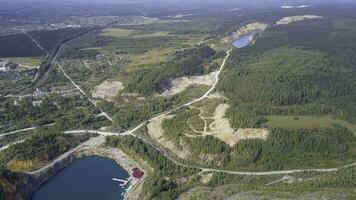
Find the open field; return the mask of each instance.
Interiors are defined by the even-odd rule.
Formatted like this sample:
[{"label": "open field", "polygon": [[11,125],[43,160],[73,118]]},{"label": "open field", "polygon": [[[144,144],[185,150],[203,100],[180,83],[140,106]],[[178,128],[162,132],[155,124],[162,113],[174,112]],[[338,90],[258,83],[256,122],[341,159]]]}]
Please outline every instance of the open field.
[{"label": "open field", "polygon": [[124,68],[126,72],[131,72],[143,70],[153,68],[157,68],[162,62],[166,62],[173,56],[177,49],[173,48],[163,48],[165,49],[160,48],[156,48],[141,54],[131,54],[129,55],[131,62],[126,66]]},{"label": "open field", "polygon": [[339,124],[347,128],[349,128],[356,136],[356,125],[355,125],[343,120],[334,119],[330,116],[267,116],[268,121],[266,124],[268,128],[278,128],[276,127],[285,128],[293,128],[291,129],[306,128],[312,129],[319,128],[329,128],[333,126],[334,125]]},{"label": "open field", "polygon": [[105,81],[99,85],[95,86],[93,90],[91,92],[93,98],[99,98],[108,100],[112,100],[118,93],[120,91],[124,88],[121,82],[117,81],[113,81],[109,82],[110,81]]},{"label": "open field", "polygon": [[134,30],[122,29],[115,28],[117,29],[109,28],[107,28],[109,29],[105,29],[99,34],[102,36],[119,37],[119,38],[122,37],[126,37],[131,36],[132,33],[134,33]]},{"label": "open field", "polygon": [[12,57],[10,58],[5,58],[12,61],[13,61],[18,64],[21,65],[32,67],[36,67],[40,65],[42,60],[41,57]]}]

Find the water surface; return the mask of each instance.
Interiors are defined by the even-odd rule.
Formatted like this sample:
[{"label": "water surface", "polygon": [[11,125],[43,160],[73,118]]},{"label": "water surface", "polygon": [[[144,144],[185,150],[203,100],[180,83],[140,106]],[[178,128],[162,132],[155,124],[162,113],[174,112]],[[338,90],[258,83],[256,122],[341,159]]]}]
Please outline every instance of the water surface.
[{"label": "water surface", "polygon": [[128,173],[112,159],[96,156],[82,158],[74,162],[53,177],[38,190],[33,196],[32,200],[122,200],[123,198],[122,194],[125,189],[121,188],[118,182],[111,181],[113,177],[118,178],[125,179],[129,177]]},{"label": "water surface", "polygon": [[252,41],[253,37],[257,35],[258,33],[258,31],[255,31],[251,32],[241,36],[240,37],[233,40],[232,45],[237,48],[241,48],[246,46]]}]

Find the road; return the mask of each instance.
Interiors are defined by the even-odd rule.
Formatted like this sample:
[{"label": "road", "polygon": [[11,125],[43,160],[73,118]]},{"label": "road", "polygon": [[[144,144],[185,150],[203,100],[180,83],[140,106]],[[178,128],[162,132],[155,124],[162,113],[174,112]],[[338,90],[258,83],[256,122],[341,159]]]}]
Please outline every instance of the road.
[{"label": "road", "polygon": [[[134,134],[133,133],[145,125],[153,120],[163,117],[183,107],[189,106],[204,99],[212,93],[218,84],[220,75],[224,68],[232,50],[228,50],[225,59],[224,59],[216,76],[214,83],[208,91],[204,95],[199,98],[193,100],[179,107],[163,113],[162,114],[144,122],[132,129],[122,133],[108,132],[104,131],[90,130],[78,130],[66,131],[65,133],[69,134],[84,133],[92,133],[99,134],[100,136],[93,138],[73,149],[67,152],[59,157],[49,164],[42,168],[38,170],[31,172],[26,173],[28,174],[35,175],[53,166],[58,162],[66,158],[74,152],[83,147],[88,146],[95,147],[104,144],[105,140],[105,136],[124,136],[131,135],[139,139],[143,142],[149,145],[155,149],[168,159],[177,165],[184,167],[188,167],[198,169],[205,172],[216,172],[230,174],[234,175],[257,176],[276,175],[283,174],[287,174],[307,172],[333,172],[349,167],[356,166],[356,163],[336,168],[307,169],[284,170],[278,171],[251,172],[238,171],[207,168],[192,165],[188,165],[181,162],[172,157],[169,152],[157,146],[146,139],[141,137]],[[96,105],[76,83],[66,74],[61,66],[59,67],[65,75],[78,89],[80,91],[95,105]]]},{"label": "road", "polygon": [[232,50],[232,48],[225,53],[227,54],[222,63],[216,75],[214,83],[208,91],[202,96],[172,110],[166,112],[142,123],[136,127],[123,133],[122,135],[131,135],[139,139],[145,143],[148,144],[158,151],[168,159],[179,166],[195,168],[207,172],[218,172],[237,175],[259,176],[264,175],[268,175],[287,174],[305,172],[334,172],[347,167],[356,166],[356,163],[355,163],[337,168],[313,169],[307,169],[285,170],[277,171],[255,172],[247,172],[233,171],[217,169],[209,168],[204,168],[196,166],[191,165],[187,165],[176,160],[166,151],[150,142],[146,139],[135,135],[133,133],[142,127],[146,124],[156,119],[158,119],[172,113],[172,112],[177,110],[183,107],[186,107],[203,100],[209,96],[215,89],[219,81],[220,75],[224,68]]},{"label": "road", "polygon": [[5,136],[14,134],[24,132],[35,130],[37,127],[29,127],[31,128],[27,128],[18,130],[5,133],[1,134],[0,133],[0,138],[4,137]]},{"label": "road", "polygon": [[[134,128],[125,132],[121,133],[107,132],[103,131],[91,130],[76,130],[64,132],[68,134],[85,133],[95,133],[100,135],[99,137],[93,138],[88,141],[69,151],[59,157],[48,165],[38,170],[32,172],[28,172],[28,174],[37,174],[51,167],[56,163],[64,159],[77,150],[85,146],[95,146],[103,144],[105,141],[105,136],[120,136],[131,135],[139,139],[143,142],[151,146],[172,162],[180,166],[193,168],[198,169],[205,172],[217,172],[231,174],[235,175],[258,176],[286,174],[306,172],[334,172],[347,167],[356,166],[356,163],[355,163],[337,168],[311,169],[304,169],[286,170],[276,171],[254,172],[246,172],[225,170],[209,168],[205,168],[197,166],[189,165],[182,163],[171,156],[169,152],[152,143],[146,139],[136,135],[133,133],[148,123],[154,120],[165,116],[181,108],[186,107],[203,100],[209,96],[215,89],[219,81],[220,75],[224,68],[232,50],[232,49],[226,51],[226,56],[223,61],[219,69],[216,74],[214,82],[210,89],[206,92],[200,97],[174,109],[169,110],[140,124]],[[60,65],[58,65],[60,69],[64,74],[71,82],[83,95],[87,97],[92,104],[97,107],[96,103],[68,76]],[[101,113],[111,121],[113,120],[104,112]]]},{"label": "road", "polygon": [[80,86],[76,84],[64,70],[61,65],[58,64],[59,69],[61,70],[64,75],[82,94],[96,107],[100,109],[101,113],[100,115],[106,117],[109,121],[113,122],[113,120],[107,113],[103,111],[103,109],[98,106],[95,101],[88,96],[80,87]]},{"label": "road", "polygon": [[215,89],[219,81],[219,79],[220,75],[224,68],[226,64],[226,62],[229,57],[232,50],[231,48],[230,50],[226,51],[226,55],[220,67],[215,76],[215,78],[214,82],[208,91],[202,95],[202,96],[187,103],[174,109],[167,111],[142,123],[140,124],[136,127],[132,129],[125,132],[125,134],[129,134],[128,135],[132,134],[136,131],[138,130],[146,124],[152,121],[163,117],[172,113],[173,112],[178,110],[184,107],[186,107],[198,102],[208,97]]},{"label": "road", "polygon": [[105,136],[100,135],[100,136],[93,138],[89,139],[89,140],[84,142],[75,148],[63,154],[44,167],[34,171],[27,172],[25,173],[31,175],[35,175],[42,174],[40,173],[46,171],[54,166],[59,162],[67,158],[73,153],[78,150],[85,147],[98,147],[105,143]]},{"label": "road", "polygon": [[23,33],[31,39],[37,47],[41,49],[41,50],[47,54],[49,53],[35,40],[32,36],[27,33],[28,32],[23,31]]},{"label": "road", "polygon": [[131,135],[126,133],[109,132],[105,131],[91,130],[72,130],[70,131],[66,131],[63,133],[68,134],[75,134],[88,133],[92,133],[104,136],[124,136]]},{"label": "road", "polygon": [[0,148],[0,152],[10,147],[10,146],[18,144],[23,142],[26,140],[19,140],[21,141],[17,141],[7,145]]},{"label": "road", "polygon": [[[25,132],[37,129],[37,127],[31,127],[27,128],[14,131],[4,133],[0,133],[0,139],[5,136],[14,134],[18,133]],[[50,127],[55,125],[55,123],[50,123],[52,124],[43,125],[43,127]]]}]

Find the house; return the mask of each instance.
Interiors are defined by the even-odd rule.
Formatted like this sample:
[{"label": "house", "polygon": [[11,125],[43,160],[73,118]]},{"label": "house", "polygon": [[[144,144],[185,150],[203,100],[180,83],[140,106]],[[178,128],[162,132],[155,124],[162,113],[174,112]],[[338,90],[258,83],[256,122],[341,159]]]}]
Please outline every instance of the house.
[{"label": "house", "polygon": [[132,176],[137,179],[142,178],[144,174],[144,171],[143,173],[140,169],[136,168],[133,168],[132,171]]}]

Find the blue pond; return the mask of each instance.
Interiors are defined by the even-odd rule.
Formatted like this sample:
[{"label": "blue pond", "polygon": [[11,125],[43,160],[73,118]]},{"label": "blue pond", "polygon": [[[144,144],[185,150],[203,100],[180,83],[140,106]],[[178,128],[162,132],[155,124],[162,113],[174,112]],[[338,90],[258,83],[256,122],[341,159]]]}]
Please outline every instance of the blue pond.
[{"label": "blue pond", "polygon": [[96,156],[82,158],[72,163],[53,177],[47,182],[33,195],[32,200],[122,200],[125,189],[120,187],[118,182],[112,181],[112,178],[116,178],[125,179],[129,177],[128,173],[112,159]]},{"label": "blue pond", "polygon": [[232,45],[237,48],[241,48],[246,46],[251,42],[253,37],[257,34],[259,33],[256,31],[252,31],[254,32],[251,32],[247,34],[243,35],[236,39],[232,42]]}]

